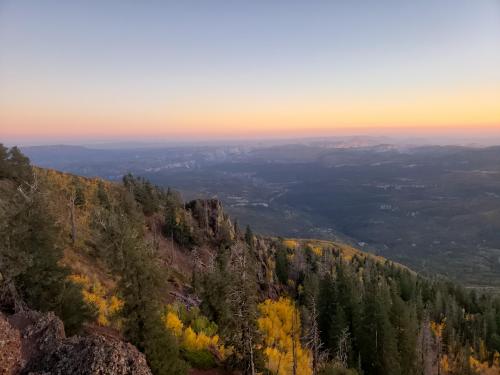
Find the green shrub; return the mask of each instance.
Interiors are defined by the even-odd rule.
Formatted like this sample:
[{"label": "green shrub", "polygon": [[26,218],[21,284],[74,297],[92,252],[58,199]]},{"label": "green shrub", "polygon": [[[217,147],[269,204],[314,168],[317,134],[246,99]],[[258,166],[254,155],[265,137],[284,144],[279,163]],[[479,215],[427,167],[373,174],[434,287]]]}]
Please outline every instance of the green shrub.
[{"label": "green shrub", "polygon": [[191,351],[187,350],[183,350],[183,355],[185,359],[189,364],[195,368],[204,370],[211,369],[216,367],[216,363],[213,355],[209,351],[205,350]]},{"label": "green shrub", "polygon": [[339,368],[339,367],[330,364],[324,367],[319,371],[319,375],[358,375],[358,372],[354,369]]}]

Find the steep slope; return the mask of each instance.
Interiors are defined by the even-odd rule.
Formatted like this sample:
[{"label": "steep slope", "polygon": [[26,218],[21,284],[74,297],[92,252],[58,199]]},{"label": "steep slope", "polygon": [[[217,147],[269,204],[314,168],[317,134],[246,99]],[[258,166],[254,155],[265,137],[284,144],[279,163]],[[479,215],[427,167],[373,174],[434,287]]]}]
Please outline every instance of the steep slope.
[{"label": "steep slope", "polygon": [[16,151],[8,151],[0,160],[0,307],[10,324],[0,324],[12,344],[4,352],[11,367],[18,366],[15,358],[20,349],[15,343],[21,330],[11,323],[16,315],[33,308],[43,311],[56,311],[68,329],[85,336],[72,339],[63,338],[30,368],[34,371],[56,371],[59,358],[66,358],[72,366],[77,360],[74,350],[88,353],[93,363],[108,363],[93,355],[94,351],[109,353],[115,358],[134,358],[132,362],[142,361],[120,341],[131,342],[144,354],[154,374],[185,374],[187,362],[193,369],[223,369],[249,374],[267,370],[280,375],[357,373],[372,374],[481,374],[498,373],[500,342],[500,301],[487,295],[478,295],[446,281],[425,279],[404,267],[344,244],[310,239],[284,239],[255,235],[248,227],[244,232],[226,214],[218,200],[196,200],[185,203],[175,191],[158,189],[143,179],[128,174],[120,184],[31,167]]},{"label": "steep slope", "polygon": [[[103,260],[94,255],[96,234],[92,216],[101,209],[97,192],[104,191],[110,204],[117,202],[126,191],[123,185],[107,182],[100,179],[80,177],[46,169],[35,169],[42,185],[51,187],[46,191],[51,203],[51,211],[55,212],[61,232],[65,234],[63,263],[70,267],[75,275],[79,275],[93,283],[98,283],[106,290],[105,294],[111,298],[116,287],[116,280]],[[197,262],[202,265],[208,264],[216,255],[221,242],[228,240],[233,241],[237,235],[233,224],[224,212],[222,205],[218,200],[210,200],[197,200],[180,204],[181,208],[176,212],[179,227],[185,225],[185,235],[177,234],[175,227],[171,232],[167,233],[165,216],[158,212],[148,212],[144,214],[144,237],[156,250],[156,256],[167,274],[170,287],[169,297],[164,297],[171,302],[173,297],[182,298],[192,289],[191,278]],[[386,259],[362,251],[346,244],[310,239],[293,239],[285,240],[269,237],[258,237],[257,241],[263,261],[275,254],[278,244],[283,243],[292,250],[309,247],[317,251],[338,251],[347,261],[355,257],[368,258],[378,262],[386,262]],[[154,211],[160,208],[148,209]],[[151,187],[152,191],[157,188]]]},{"label": "steep slope", "polygon": [[423,273],[439,273],[469,286],[500,287],[500,200],[500,147],[474,148],[450,146],[416,147],[398,147],[387,145],[345,148],[336,142],[327,140],[324,144],[317,143],[274,146],[245,149],[228,147],[216,148],[183,147],[124,150],[79,150],[63,147],[25,148],[37,165],[52,167],[79,174],[100,176],[117,180],[127,171],[132,171],[162,186],[174,185],[190,196],[217,196],[224,202],[227,212],[249,224],[260,233],[279,233],[284,236],[352,239],[354,243],[362,242],[371,251]]}]

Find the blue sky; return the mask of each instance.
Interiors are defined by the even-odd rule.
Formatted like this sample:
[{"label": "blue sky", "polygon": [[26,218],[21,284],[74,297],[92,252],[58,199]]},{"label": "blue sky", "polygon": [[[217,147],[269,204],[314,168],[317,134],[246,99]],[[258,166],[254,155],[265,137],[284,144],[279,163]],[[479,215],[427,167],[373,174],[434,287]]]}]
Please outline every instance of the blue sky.
[{"label": "blue sky", "polygon": [[[231,133],[231,126],[262,134],[269,128],[280,131],[334,130],[338,127],[387,126],[500,124],[500,114],[493,104],[500,96],[500,0],[340,1],[44,1],[2,0],[0,5],[0,119],[10,135],[35,135],[42,132],[96,135],[115,132],[121,125],[127,134],[187,134],[197,132],[209,135],[212,128],[218,134]],[[451,112],[455,106],[461,110],[457,115]],[[432,107],[438,102],[442,111]]]}]

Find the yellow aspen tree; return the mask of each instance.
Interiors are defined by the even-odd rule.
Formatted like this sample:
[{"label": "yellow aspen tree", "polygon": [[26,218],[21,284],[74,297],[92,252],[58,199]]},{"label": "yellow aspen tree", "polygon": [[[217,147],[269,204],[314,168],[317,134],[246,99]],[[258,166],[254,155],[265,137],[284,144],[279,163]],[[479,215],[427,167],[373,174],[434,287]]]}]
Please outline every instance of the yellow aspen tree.
[{"label": "yellow aspen tree", "polygon": [[312,375],[312,356],[309,350],[303,348],[300,339],[301,333],[300,314],[290,299],[281,297],[278,301],[266,300],[258,306],[260,316],[257,321],[259,330],[262,334],[264,339],[264,353],[266,356],[266,367],[273,373],[279,375],[291,375],[295,374],[308,375]]}]

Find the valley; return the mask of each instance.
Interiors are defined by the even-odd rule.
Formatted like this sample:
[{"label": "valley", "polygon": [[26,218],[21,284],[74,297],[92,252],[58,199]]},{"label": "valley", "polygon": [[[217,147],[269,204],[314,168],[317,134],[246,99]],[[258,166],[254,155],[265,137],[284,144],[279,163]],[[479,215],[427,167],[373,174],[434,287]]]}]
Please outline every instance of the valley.
[{"label": "valley", "polygon": [[[265,371],[281,375],[339,375],[462,374],[487,375],[499,373],[500,328],[496,323],[500,317],[500,299],[486,289],[466,288],[438,275],[425,275],[382,256],[367,252],[345,241],[262,234],[230,217],[219,199],[184,199],[180,192],[155,186],[147,179],[126,173],[119,182],[85,177],[35,166],[15,147],[10,149],[0,146],[0,334],[8,339],[0,347],[0,370],[13,374],[32,372],[178,375],[216,372],[231,375]],[[290,168],[281,181],[261,170],[262,178],[279,184],[294,177]],[[284,192],[268,195],[272,205],[294,191],[289,184]],[[242,195],[227,198],[236,200],[243,207]],[[375,185],[369,188],[386,190],[392,187]],[[318,172],[308,168],[310,179]]]},{"label": "valley", "polygon": [[376,145],[377,139],[358,139],[350,142],[328,141],[299,144],[186,147],[120,150],[44,147],[24,149],[36,164],[88,176],[97,176],[118,181],[121,175],[128,172],[143,176],[160,186],[176,188],[187,199],[216,197],[224,203],[228,212],[243,225],[249,224],[262,234],[342,240],[406,265],[428,275],[437,273],[475,287],[499,287],[500,280],[500,147],[478,148],[451,146],[428,146]]}]

